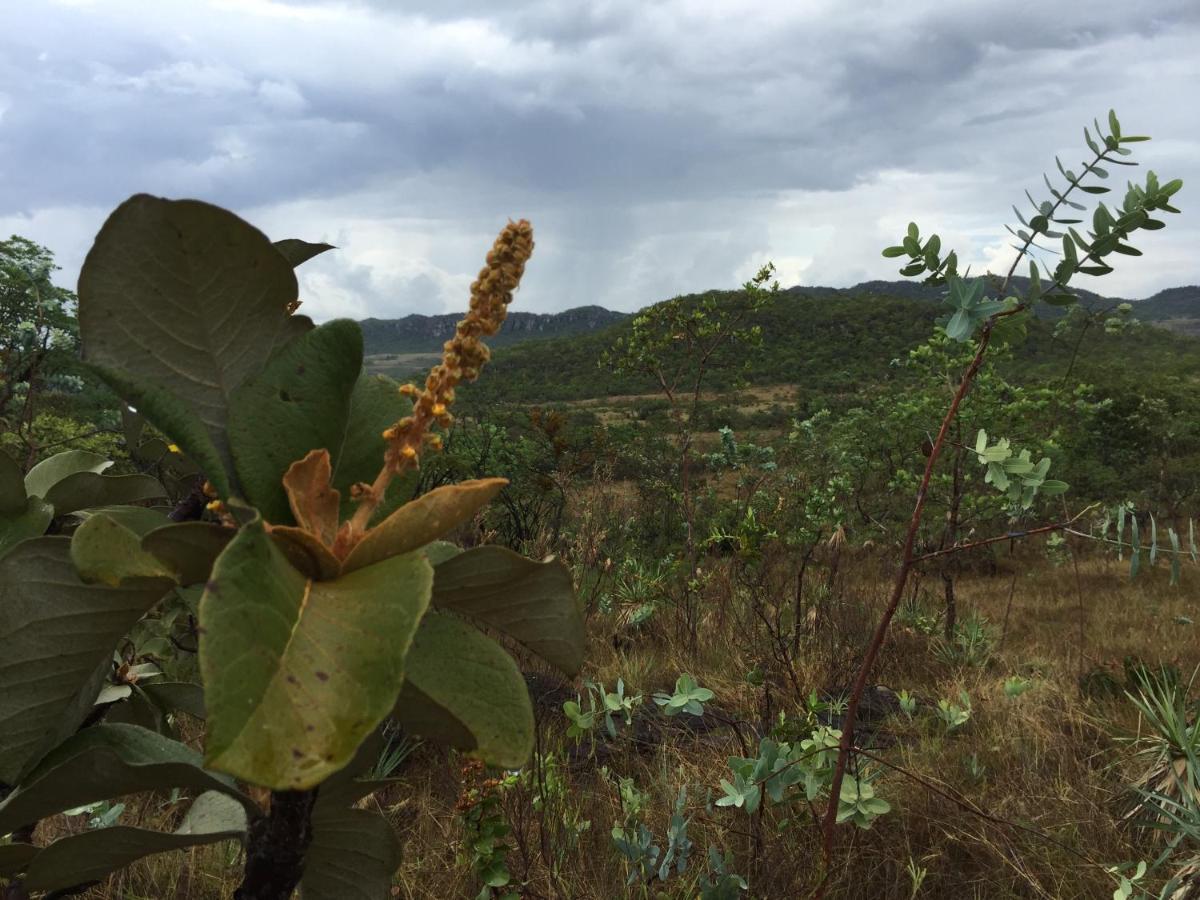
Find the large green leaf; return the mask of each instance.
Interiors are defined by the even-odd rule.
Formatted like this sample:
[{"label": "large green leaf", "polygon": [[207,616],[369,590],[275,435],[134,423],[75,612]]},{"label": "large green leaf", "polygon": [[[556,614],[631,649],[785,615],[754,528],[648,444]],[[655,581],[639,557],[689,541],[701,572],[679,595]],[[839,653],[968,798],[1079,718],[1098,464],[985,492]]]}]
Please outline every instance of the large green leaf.
[{"label": "large green leaf", "polygon": [[500,477],[467,481],[439,487],[402,506],[366,533],[343,562],[343,570],[349,572],[376,563],[393,555],[410,552],[437,540],[470,519],[499,493],[508,482]]},{"label": "large green leaf", "polygon": [[553,559],[538,563],[500,546],[482,546],[460,553],[437,565],[434,572],[433,602],[435,606],[469,616],[497,629],[518,641],[569,676],[575,676],[581,667],[586,643],[585,627],[575,597],[570,573],[560,561]]},{"label": "large green leaf", "polygon": [[[399,394],[397,383],[388,377],[363,373],[356,382],[350,400],[344,439],[338,453],[331,455],[333,466],[332,484],[341,493],[342,519],[347,518],[354,512],[355,504],[350,495],[350,486],[360,482],[373,483],[382,466],[386,445],[382,432],[411,411],[411,402]],[[390,511],[386,498],[377,514],[381,517]],[[389,499],[395,492],[389,491]]]},{"label": "large green leaf", "polygon": [[226,443],[222,443],[223,454],[206,424],[195,416],[184,400],[148,379],[114,367],[91,364],[88,368],[109,386],[115,393],[134,406],[163,433],[169,436],[204,473],[221,497],[228,498],[234,492]]},{"label": "large green leaf", "polygon": [[140,536],[170,523],[168,516],[170,510],[166,507],[151,507],[120,505],[107,505],[78,510],[73,514],[77,519],[84,521],[95,516],[103,515],[121,524]]},{"label": "large green leaf", "polygon": [[490,765],[514,769],[526,765],[533,747],[533,713],[525,681],[509,654],[470,624],[450,614],[429,611],[423,619],[407,656],[405,685],[393,715],[408,730],[442,743],[471,751]]},{"label": "large green leaf", "polygon": [[[142,194],[121,203],[103,225],[83,265],[79,282],[79,323],[86,361],[125,373],[139,384],[171,394],[204,424],[221,458],[232,472],[227,433],[229,396],[246,378],[259,372],[273,351],[290,337],[288,306],[297,298],[298,286],[291,265],[265,235],[229,211],[196,200],[168,200]],[[165,429],[183,447],[180,435]],[[134,403],[153,422],[151,412]]]},{"label": "large green leaf", "polygon": [[71,536],[71,559],[80,578],[87,583],[99,582],[115,587],[132,578],[153,578],[172,579],[172,574],[159,559],[141,548],[141,540],[135,532],[105,514],[88,517]]},{"label": "large green leaf", "polygon": [[207,580],[215,561],[234,536],[235,531],[215,523],[203,522],[183,522],[165,525],[144,535],[141,543],[142,549],[154,555],[172,571],[181,585],[201,584]]},{"label": "large green leaf", "polygon": [[71,475],[85,473],[100,474],[114,464],[103,456],[88,451],[78,450],[70,450],[51,456],[34,466],[24,478],[26,492],[30,495],[45,498],[52,487]]},{"label": "large green leaf", "polygon": [[206,717],[202,685],[186,682],[154,681],[141,681],[138,686],[159,708],[165,711],[180,711],[202,720]]},{"label": "large green leaf", "polygon": [[292,524],[293,518],[281,481],[289,466],[315,449],[328,449],[334,462],[345,441],[350,398],[362,365],[362,336],[358,323],[343,319],[326,323],[291,342],[271,358],[264,371],[246,381],[230,398],[229,437],[239,480],[246,498],[273,524]]},{"label": "large green leaf", "polygon": [[43,535],[53,518],[54,508],[37,497],[29,497],[23,501],[25,507],[16,514],[0,513],[0,558],[21,541]]},{"label": "large green leaf", "polygon": [[431,595],[432,568],[421,553],[398,556],[332,581],[313,581],[292,567],[258,520],[244,526],[216,562],[200,604],[200,659],[208,717],[206,760],[209,766],[272,789],[308,789],[348,763],[360,743],[390,711],[403,681],[405,655]]},{"label": "large green leaf", "polygon": [[318,800],[312,819],[313,837],[306,857],[304,874],[300,886],[301,897],[305,900],[386,900],[391,897],[392,876],[401,861],[401,848],[394,831],[388,820],[375,811],[323,804]]},{"label": "large green leaf", "polygon": [[253,802],[238,790],[231,778],[203,770],[200,754],[183,744],[140,726],[122,724],[101,724],[80,730],[49,753],[22,781],[19,787],[0,804],[0,834],[9,833],[25,825],[77,806],[143,791],[182,788],[199,791],[215,790],[235,798],[252,813],[257,812]]},{"label": "large green leaf", "polygon": [[330,806],[340,808],[352,806],[375,791],[395,782],[395,780],[373,778],[372,773],[388,745],[383,732],[388,725],[384,724],[374,730],[358,747],[352,761],[321,784],[315,810]]},{"label": "large green leaf", "polygon": [[3,651],[0,655],[0,780],[16,784],[21,773],[59,740],[73,732],[88,713],[118,641],[174,584],[167,579],[139,579],[116,588],[82,583],[70,559],[70,540],[62,537],[42,537],[23,542],[0,559],[0,633],[3,637]]},{"label": "large green leaf", "polygon": [[52,486],[43,499],[53,507],[56,517],[85,508],[115,504],[122,504],[163,498],[167,495],[161,484],[153,477],[141,474],[119,475],[104,475],[91,472],[80,472],[68,476]]},{"label": "large green leaf", "polygon": [[220,793],[207,792],[196,798],[178,829],[173,834],[126,826],[115,826],[92,830],[58,840],[39,852],[25,867],[26,874],[22,882],[26,890],[41,891],[60,889],[100,880],[146,856],[172,850],[179,850],[223,840],[241,839],[247,829],[245,812],[237,802]]},{"label": "large green leaf", "polygon": [[17,515],[23,513],[26,507],[27,494],[20,466],[6,453],[0,450],[0,518],[9,515]]},{"label": "large green leaf", "polygon": [[14,843],[10,844],[0,844],[0,877],[10,877],[24,871],[30,862],[38,854],[38,848],[30,844],[24,843]]},{"label": "large green leaf", "polygon": [[332,245],[325,243],[311,243],[298,239],[283,239],[274,242],[273,246],[288,262],[294,268],[322,253],[336,248]]}]

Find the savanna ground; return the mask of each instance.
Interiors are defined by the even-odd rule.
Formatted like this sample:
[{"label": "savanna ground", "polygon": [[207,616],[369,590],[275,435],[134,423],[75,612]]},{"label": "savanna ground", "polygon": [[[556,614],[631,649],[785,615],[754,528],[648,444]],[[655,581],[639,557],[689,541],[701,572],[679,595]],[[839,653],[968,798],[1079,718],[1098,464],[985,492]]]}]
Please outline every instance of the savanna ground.
[{"label": "savanna ground", "polygon": [[[1168,587],[1164,571],[1149,572],[1131,583],[1125,565],[1093,554],[1052,563],[1034,549],[999,561],[995,571],[963,575],[957,588],[963,615],[977,614],[992,624],[987,659],[977,666],[941,659],[927,619],[937,616],[940,580],[919,581],[882,659],[875,682],[920,698],[912,720],[897,710],[870,720],[871,742],[886,769],[879,789],[893,806],[870,830],[843,829],[830,896],[873,898],[1108,897],[1114,884],[1104,867],[1148,855],[1155,840],[1119,825],[1138,772],[1121,740],[1139,733],[1139,717],[1122,695],[1080,690],[1079,672],[1108,671],[1120,682],[1126,657],[1174,662],[1187,674],[1200,660],[1192,618],[1198,618],[1193,586]],[[686,785],[693,810],[689,832],[698,864],[708,843],[730,850],[754,897],[798,897],[814,887],[819,866],[819,836],[806,809],[767,810],[755,837],[741,811],[704,806],[704,798],[727,774],[726,757],[744,754],[730,719],[748,736],[804,706],[790,685],[748,684],[747,672],[762,664],[762,648],[738,639],[743,610],[727,564],[715,559],[704,593],[705,620],[695,648],[654,619],[635,633],[615,635],[611,617],[592,615],[586,677],[609,686],[622,677],[629,694],[667,689],[684,670],[716,693],[702,727],[667,724],[647,704],[615,740],[568,739],[561,704],[578,690],[546,673],[532,674],[543,764],[553,769],[542,797],[520,778],[499,790],[504,814],[514,831],[508,865],[527,898],[696,897],[689,874],[663,883],[626,885],[627,867],[611,845],[610,829],[625,820],[619,782],[629,777],[645,797],[641,820],[661,836],[679,788]],[[367,800],[388,813],[406,847],[392,893],[399,897],[475,897],[481,884],[465,857],[459,803],[466,782],[476,784],[459,755],[421,745],[399,771],[402,783]],[[828,695],[842,689],[852,674],[855,647],[882,605],[888,583],[877,556],[856,553],[843,567],[796,659],[798,687]],[[95,898],[215,898],[229,896],[240,876],[238,847],[224,844],[149,858],[84,895]],[[966,690],[974,707],[969,724],[949,734],[928,707]],[[175,810],[166,797],[126,813],[146,824],[166,825]],[[1033,687],[1014,699],[1001,686],[1011,675],[1025,676]],[[927,872],[918,891],[909,870]]]}]

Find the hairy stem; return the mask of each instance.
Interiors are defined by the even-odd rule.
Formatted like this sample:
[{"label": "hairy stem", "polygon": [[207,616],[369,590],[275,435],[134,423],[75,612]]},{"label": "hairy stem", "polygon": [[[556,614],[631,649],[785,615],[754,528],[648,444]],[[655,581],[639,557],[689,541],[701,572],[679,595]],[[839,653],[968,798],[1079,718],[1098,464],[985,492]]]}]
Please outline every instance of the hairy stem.
[{"label": "hairy stem", "polygon": [[311,817],[316,798],[316,789],[305,791],[272,791],[269,815],[252,823],[248,835],[245,866],[242,883],[234,893],[234,900],[289,900],[302,877],[306,853],[312,837]]}]

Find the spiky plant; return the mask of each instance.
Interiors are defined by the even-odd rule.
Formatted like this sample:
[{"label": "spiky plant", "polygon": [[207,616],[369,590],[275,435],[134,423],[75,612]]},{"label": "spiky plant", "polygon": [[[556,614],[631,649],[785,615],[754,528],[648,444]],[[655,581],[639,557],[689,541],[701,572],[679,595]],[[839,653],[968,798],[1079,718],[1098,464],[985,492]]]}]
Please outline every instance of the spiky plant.
[{"label": "spiky plant", "polygon": [[1200,831],[1200,736],[1200,730],[1197,726],[1194,704],[1188,699],[1197,676],[1195,672],[1186,685],[1159,674],[1149,674],[1137,681],[1134,689],[1125,693],[1140,714],[1139,732],[1132,740],[1135,759],[1145,767],[1133,786],[1134,800],[1124,818],[1127,823],[1153,827],[1169,826],[1190,812]]}]

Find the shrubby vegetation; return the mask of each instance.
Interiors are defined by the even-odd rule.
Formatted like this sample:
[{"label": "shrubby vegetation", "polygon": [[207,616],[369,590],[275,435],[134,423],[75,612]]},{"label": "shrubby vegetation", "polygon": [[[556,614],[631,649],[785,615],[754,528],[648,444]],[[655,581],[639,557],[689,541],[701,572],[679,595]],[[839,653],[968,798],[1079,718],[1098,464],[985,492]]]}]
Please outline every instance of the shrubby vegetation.
[{"label": "shrubby vegetation", "polygon": [[1011,228],[1019,255],[1007,277],[970,277],[940,240],[913,225],[884,253],[941,300],[821,297],[775,288],[769,266],[738,290],[668,300],[604,332],[506,349],[492,363],[480,340],[497,331],[533,246],[527,222],[506,227],[473,289],[471,309],[424,385],[402,386],[362,372],[362,333],[346,320],[314,326],[298,312],[293,268],[327,247],[267,238],[228,212],[198,202],[132,197],[101,229],[75,296],[53,286],[49,253],[16,238],[3,247],[4,364],[10,376],[0,470],[0,834],[0,873],[13,897],[97,887],[97,896],[363,897],[919,897],[1187,897],[1200,890],[1194,582],[1200,344],[1137,324],[1128,309],[1075,304],[1077,276],[1102,276],[1172,214],[1180,182],[1147,178],[1085,211],[1138,142],[1112,117],[1086,131],[1090,162],[1066,168]]}]

